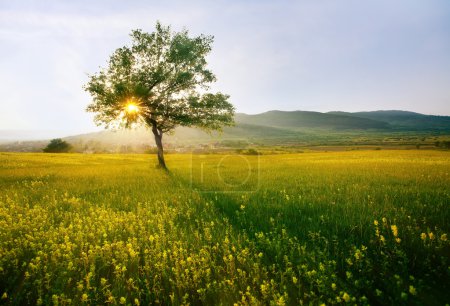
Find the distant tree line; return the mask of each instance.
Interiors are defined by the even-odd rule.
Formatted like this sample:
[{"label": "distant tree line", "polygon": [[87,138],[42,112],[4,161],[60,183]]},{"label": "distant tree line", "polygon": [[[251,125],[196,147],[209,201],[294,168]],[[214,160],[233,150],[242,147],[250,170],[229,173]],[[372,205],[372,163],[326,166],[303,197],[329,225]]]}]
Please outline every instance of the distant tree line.
[{"label": "distant tree line", "polygon": [[448,149],[450,148],[450,141],[436,141],[435,144],[436,147]]},{"label": "distant tree line", "polygon": [[70,151],[72,147],[70,144],[60,138],[55,138],[57,139],[52,139],[48,145],[43,149],[43,152],[48,153],[65,153]]}]

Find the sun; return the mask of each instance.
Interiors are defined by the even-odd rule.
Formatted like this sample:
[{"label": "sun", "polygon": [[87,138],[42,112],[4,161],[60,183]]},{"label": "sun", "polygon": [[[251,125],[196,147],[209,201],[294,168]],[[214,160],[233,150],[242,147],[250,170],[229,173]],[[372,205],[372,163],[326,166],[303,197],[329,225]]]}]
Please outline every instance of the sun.
[{"label": "sun", "polygon": [[126,107],[126,111],[129,113],[137,113],[139,111],[139,107],[135,104],[132,103],[128,103]]}]

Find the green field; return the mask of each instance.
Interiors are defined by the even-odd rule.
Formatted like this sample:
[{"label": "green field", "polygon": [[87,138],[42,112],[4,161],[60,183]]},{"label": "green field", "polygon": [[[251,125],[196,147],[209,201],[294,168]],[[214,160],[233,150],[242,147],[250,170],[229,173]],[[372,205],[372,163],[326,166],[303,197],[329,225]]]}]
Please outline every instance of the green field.
[{"label": "green field", "polygon": [[450,155],[448,151],[418,150],[390,151],[381,150],[247,156],[168,154],[169,173],[155,167],[156,159],[153,155],[0,154],[0,304],[141,304],[241,305],[356,304],[450,304],[450,240]]}]

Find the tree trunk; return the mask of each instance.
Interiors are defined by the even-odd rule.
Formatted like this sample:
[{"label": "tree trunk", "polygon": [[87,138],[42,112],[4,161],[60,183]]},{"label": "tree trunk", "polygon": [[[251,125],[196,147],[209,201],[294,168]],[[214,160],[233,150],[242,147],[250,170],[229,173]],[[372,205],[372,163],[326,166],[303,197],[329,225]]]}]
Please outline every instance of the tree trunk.
[{"label": "tree trunk", "polygon": [[155,137],[155,141],[157,146],[158,151],[157,153],[159,164],[160,167],[166,170],[167,170],[166,164],[165,164],[163,148],[162,140],[163,132],[156,127],[156,125],[153,125],[152,127],[152,131]]}]

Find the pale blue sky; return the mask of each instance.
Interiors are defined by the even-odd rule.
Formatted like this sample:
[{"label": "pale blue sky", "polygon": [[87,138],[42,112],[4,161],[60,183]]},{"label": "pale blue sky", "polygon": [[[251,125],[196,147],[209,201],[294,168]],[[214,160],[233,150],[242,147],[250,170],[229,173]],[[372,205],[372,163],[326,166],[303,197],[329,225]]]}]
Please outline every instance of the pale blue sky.
[{"label": "pale blue sky", "polygon": [[273,109],[325,111],[339,110],[350,111],[389,109],[400,109],[432,114],[450,115],[450,0],[365,0],[243,1],[92,1],[63,1],[59,0],[27,1],[12,1],[0,0],[0,130],[45,130],[61,136],[95,130],[91,115],[84,111],[91,98],[81,88],[87,80],[87,74],[96,72],[99,66],[104,66],[109,56],[115,49],[128,43],[130,30],[137,28],[152,32],[156,20],[172,25],[174,30],[189,29],[193,35],[202,33],[216,36],[209,62],[218,79],[214,89],[230,94],[231,100],[239,112],[257,113]]}]

